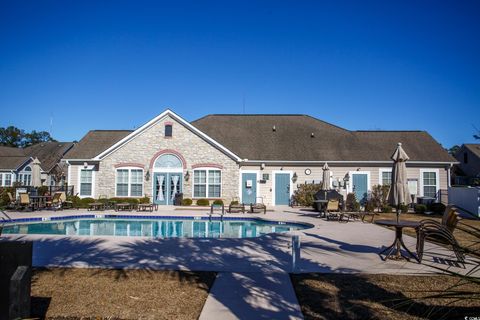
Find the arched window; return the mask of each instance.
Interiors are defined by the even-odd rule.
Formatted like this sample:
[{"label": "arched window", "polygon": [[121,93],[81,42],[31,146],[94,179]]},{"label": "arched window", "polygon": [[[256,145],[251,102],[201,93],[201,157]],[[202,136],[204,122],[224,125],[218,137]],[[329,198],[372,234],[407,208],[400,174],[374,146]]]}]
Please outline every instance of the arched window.
[{"label": "arched window", "polygon": [[154,164],[154,168],[183,168],[183,165],[181,160],[176,156],[172,154],[165,154],[163,155],[162,155],[158,158],[157,159]]}]

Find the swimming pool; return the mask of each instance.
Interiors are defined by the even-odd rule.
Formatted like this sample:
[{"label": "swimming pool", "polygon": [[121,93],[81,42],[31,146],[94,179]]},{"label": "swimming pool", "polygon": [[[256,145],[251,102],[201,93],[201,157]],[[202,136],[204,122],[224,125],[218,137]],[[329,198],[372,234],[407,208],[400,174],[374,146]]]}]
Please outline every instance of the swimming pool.
[{"label": "swimming pool", "polygon": [[107,215],[98,217],[94,215],[85,215],[72,217],[54,217],[47,220],[41,218],[16,220],[4,226],[3,234],[65,235],[70,236],[109,236],[132,237],[167,238],[250,238],[272,233],[280,233],[310,228],[308,224],[272,221],[255,218],[234,218],[226,217],[222,219],[218,217],[213,218],[205,217],[171,217],[125,216]]}]

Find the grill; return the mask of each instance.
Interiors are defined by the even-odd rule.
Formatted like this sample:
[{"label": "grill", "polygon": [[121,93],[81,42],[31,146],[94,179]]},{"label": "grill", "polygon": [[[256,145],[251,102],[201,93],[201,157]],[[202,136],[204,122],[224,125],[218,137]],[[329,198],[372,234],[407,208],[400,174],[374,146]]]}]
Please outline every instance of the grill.
[{"label": "grill", "polygon": [[[319,190],[314,196],[315,200],[338,200],[339,202],[339,207],[342,208],[344,207],[344,197],[340,193],[335,190]],[[314,202],[314,206],[316,211],[321,211],[322,207],[321,209],[322,203],[320,202]]]}]

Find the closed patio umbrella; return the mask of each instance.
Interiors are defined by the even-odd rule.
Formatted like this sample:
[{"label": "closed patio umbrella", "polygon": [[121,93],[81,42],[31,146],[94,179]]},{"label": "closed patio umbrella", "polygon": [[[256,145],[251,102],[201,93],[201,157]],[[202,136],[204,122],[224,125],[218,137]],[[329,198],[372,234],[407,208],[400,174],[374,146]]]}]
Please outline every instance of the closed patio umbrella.
[{"label": "closed patio umbrella", "polygon": [[329,190],[330,188],[330,170],[327,163],[325,163],[325,164],[322,169],[323,169],[323,175],[321,187],[321,190]]},{"label": "closed patio umbrella", "polygon": [[403,149],[400,142],[397,147],[391,158],[394,161],[392,171],[392,177],[391,184],[388,196],[388,201],[390,205],[396,207],[397,211],[397,221],[398,223],[400,210],[399,209],[400,205],[407,205],[411,203],[411,199],[408,187],[407,175],[406,166],[406,162],[409,158]]},{"label": "closed patio umbrella", "polygon": [[32,183],[33,187],[39,187],[42,185],[41,180],[41,176],[40,161],[37,159],[39,158],[35,158],[32,163]]}]

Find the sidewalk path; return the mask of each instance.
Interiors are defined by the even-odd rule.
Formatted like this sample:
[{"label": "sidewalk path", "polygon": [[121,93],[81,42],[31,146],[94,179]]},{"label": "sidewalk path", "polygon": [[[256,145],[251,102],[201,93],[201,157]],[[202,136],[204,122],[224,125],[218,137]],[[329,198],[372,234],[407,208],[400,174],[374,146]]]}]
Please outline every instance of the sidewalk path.
[{"label": "sidewalk path", "polygon": [[225,273],[223,272],[218,274],[199,318],[200,320],[223,319],[221,320],[240,319],[247,319],[251,320],[258,319],[304,319],[288,273],[279,272],[267,273],[260,272],[250,273]]}]

